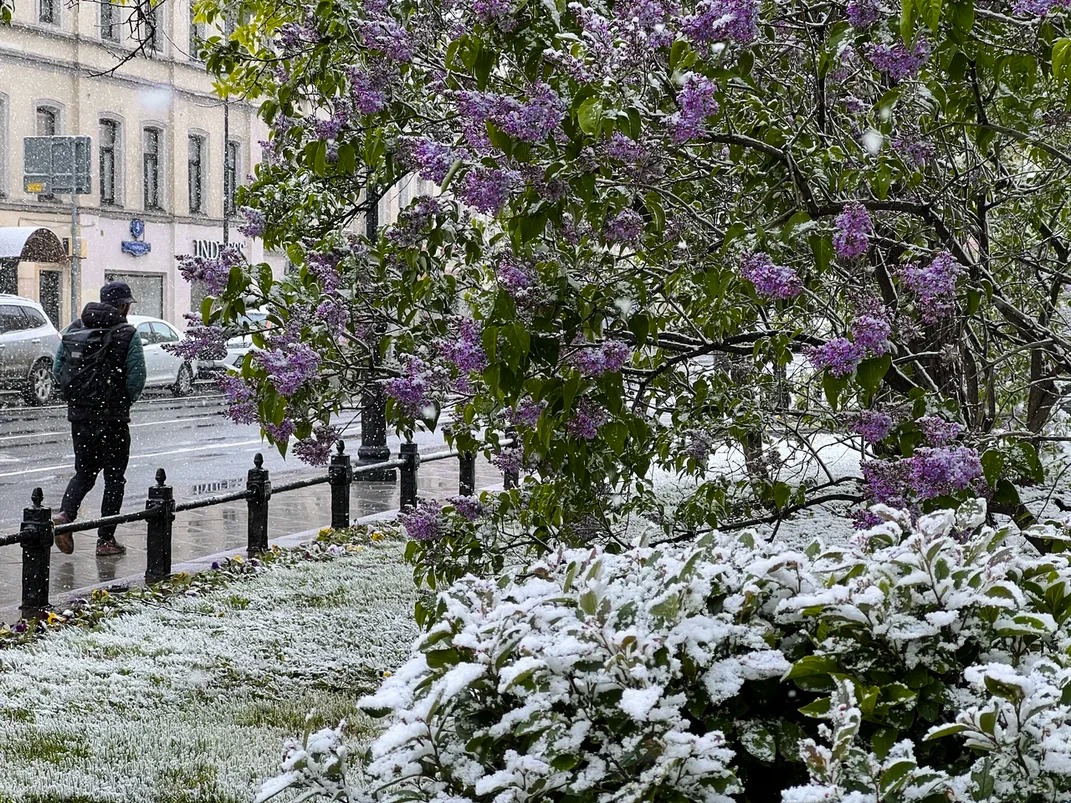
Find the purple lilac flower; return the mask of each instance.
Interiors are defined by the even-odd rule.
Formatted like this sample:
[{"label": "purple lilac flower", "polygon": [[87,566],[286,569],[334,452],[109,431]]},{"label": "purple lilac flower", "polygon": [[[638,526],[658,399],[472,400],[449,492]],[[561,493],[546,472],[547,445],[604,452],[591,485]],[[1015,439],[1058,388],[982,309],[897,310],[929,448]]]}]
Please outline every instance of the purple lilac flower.
[{"label": "purple lilac flower", "polygon": [[873,502],[899,508],[906,507],[907,501],[905,496],[908,461],[902,460],[876,460],[872,461],[861,461],[861,469],[867,488],[867,494]]},{"label": "purple lilac flower", "polygon": [[935,323],[951,315],[954,309],[957,278],[963,270],[963,266],[956,262],[949,252],[945,251],[938,254],[928,266],[922,267],[914,263],[904,265],[899,272],[899,276],[904,285],[916,295],[920,309],[922,320],[927,323]]},{"label": "purple lilac flower", "polygon": [[1025,15],[1046,16],[1057,8],[1066,8],[1071,7],[1071,0],[1017,0],[1014,6],[1015,13]]},{"label": "purple lilac flower", "polygon": [[938,416],[926,416],[917,420],[926,441],[930,446],[939,447],[945,446],[957,438],[963,431],[964,427],[959,423],[952,421],[948,421]]},{"label": "purple lilac flower", "polygon": [[567,424],[567,429],[572,436],[585,440],[592,440],[598,435],[598,429],[608,420],[605,411],[591,399],[585,397],[580,399],[575,408],[573,416]]},{"label": "purple lilac flower", "polygon": [[320,282],[322,290],[326,294],[334,293],[338,288],[341,282],[341,277],[338,270],[338,265],[342,256],[336,251],[322,252],[309,251],[305,257],[306,266],[311,274]]},{"label": "purple lilac flower", "polygon": [[890,80],[895,82],[914,77],[930,56],[930,44],[925,38],[920,37],[910,50],[903,42],[898,42],[892,45],[879,43],[875,43],[870,46],[867,55],[874,67],[888,76]]},{"label": "purple lilac flower", "polygon": [[425,407],[429,406],[431,394],[439,384],[434,371],[418,357],[408,355],[402,359],[402,375],[388,380],[384,383],[384,392],[398,403],[405,414],[414,418],[420,415]]},{"label": "purple lilac flower", "polygon": [[572,357],[572,363],[581,373],[587,376],[594,377],[607,373],[620,371],[631,357],[631,349],[625,342],[609,340],[604,342],[599,346],[591,346],[581,343]]},{"label": "purple lilac flower", "polygon": [[317,138],[324,140],[336,140],[339,134],[347,122],[347,113],[343,110],[340,111],[328,118],[321,119],[317,119],[314,124],[314,128]]},{"label": "purple lilac flower", "polygon": [[453,496],[448,499],[449,502],[460,516],[470,522],[476,521],[483,513],[483,507],[477,498],[472,496]]},{"label": "purple lilac flower", "polygon": [[544,51],[543,58],[544,62],[556,68],[578,83],[589,83],[592,78],[583,60],[566,52],[548,49]]},{"label": "purple lilac flower", "polygon": [[853,341],[859,346],[878,357],[884,354],[890,349],[889,338],[891,334],[892,327],[886,315],[865,313],[857,316],[852,322],[851,327]]},{"label": "purple lilac flower", "polygon": [[387,18],[382,18],[374,20],[364,20],[357,22],[355,26],[365,46],[374,51],[381,53],[389,59],[397,62],[404,63],[411,61],[413,52],[412,45],[408,32],[395,20]]},{"label": "purple lilac flower", "polygon": [[757,252],[749,256],[740,268],[740,276],[753,284],[757,293],[772,299],[786,300],[794,297],[803,291],[802,283],[792,268],[774,264],[770,256],[764,252]]},{"label": "purple lilac flower", "polygon": [[226,374],[219,379],[219,387],[226,399],[227,406],[224,415],[236,423],[241,424],[251,424],[255,422],[258,414],[253,391],[241,377],[231,374]]},{"label": "purple lilac flower", "polygon": [[439,540],[443,536],[441,514],[441,510],[437,504],[428,500],[420,500],[416,507],[401,514],[399,518],[409,538],[416,541],[425,542],[431,542]]},{"label": "purple lilac flower", "polygon": [[496,23],[501,26],[502,21],[510,20],[513,10],[513,0],[473,0],[472,5],[473,14],[483,23]]},{"label": "purple lilac flower", "polygon": [[411,155],[419,176],[424,179],[441,185],[457,157],[449,146],[427,139],[420,139],[412,148]]},{"label": "purple lilac flower", "polygon": [[524,460],[523,449],[519,446],[510,446],[497,453],[492,459],[492,463],[505,475],[514,475],[519,474],[523,466]]},{"label": "purple lilac flower", "polygon": [[423,242],[434,225],[436,216],[441,213],[441,207],[435,198],[424,196],[399,213],[397,222],[387,230],[386,235],[387,239],[394,244],[403,247],[413,247]]},{"label": "purple lilac flower", "polygon": [[199,316],[187,313],[186,317],[189,323],[182,339],[175,343],[165,343],[163,347],[165,351],[188,360],[217,360],[224,359],[227,354],[226,340],[227,336],[221,326],[207,326],[200,322]]},{"label": "purple lilac flower", "polygon": [[620,132],[616,130],[611,137],[606,148],[607,155],[611,158],[626,163],[637,163],[646,155],[645,149],[637,142]]},{"label": "purple lilac flower", "polygon": [[888,414],[870,410],[865,410],[859,413],[852,426],[852,431],[862,436],[867,443],[878,443],[884,440],[892,430],[894,423],[892,418]]},{"label": "purple lilac flower", "polygon": [[467,318],[461,321],[457,331],[454,336],[442,339],[437,344],[443,357],[454,365],[462,375],[475,371],[482,371],[488,366],[488,358],[482,343],[482,331],[475,320]]},{"label": "purple lilac flower", "polygon": [[536,284],[537,278],[533,269],[511,254],[503,254],[498,260],[496,267],[496,277],[500,285],[517,301],[522,301],[529,298]]},{"label": "purple lilac flower", "polygon": [[507,202],[512,191],[520,181],[520,176],[515,170],[501,169],[474,168],[467,173],[459,188],[459,195],[465,202],[479,211],[491,215],[497,214]]},{"label": "purple lilac flower", "polygon": [[732,41],[745,45],[749,44],[757,38],[759,13],[758,0],[701,0],[696,6],[694,15],[683,17],[680,21],[682,31],[696,42],[709,43],[720,41]]},{"label": "purple lilac flower", "polygon": [[253,238],[263,236],[266,225],[266,218],[263,212],[249,207],[240,207],[239,212],[244,219],[237,227],[238,232],[245,236]]},{"label": "purple lilac flower", "polygon": [[511,98],[501,97],[493,104],[489,115],[491,120],[506,134],[526,142],[533,143],[541,142],[557,130],[565,114],[566,108],[565,103],[549,85],[542,83],[536,83],[529,89],[527,102],[521,102]]},{"label": "purple lilac flower", "polygon": [[338,335],[345,331],[350,317],[347,308],[341,300],[335,297],[326,297],[317,307],[315,311],[315,317],[322,321],[333,334]]},{"label": "purple lilac flower", "polygon": [[853,27],[857,29],[865,29],[881,18],[881,0],[849,0],[846,9],[846,16]]},{"label": "purple lilac flower", "polygon": [[642,216],[633,209],[624,209],[611,219],[607,221],[604,230],[604,237],[609,243],[628,244],[634,244],[638,241],[643,230],[644,222]]},{"label": "purple lilac flower", "polygon": [[524,399],[517,405],[515,410],[511,412],[510,419],[513,424],[531,428],[536,426],[542,413],[546,408],[548,404],[544,401],[537,402],[531,399]]},{"label": "purple lilac flower", "polygon": [[925,140],[905,137],[898,137],[893,142],[893,148],[907,164],[915,168],[922,168],[934,158],[935,148],[933,144]]},{"label": "purple lilac flower", "polygon": [[866,253],[869,247],[869,239],[874,229],[868,212],[863,204],[854,201],[845,205],[842,211],[837,217],[835,223],[836,229],[833,238],[834,247],[838,255],[844,260],[852,260],[862,256]]},{"label": "purple lilac flower", "polygon": [[354,66],[347,71],[350,82],[350,96],[353,107],[357,112],[363,115],[370,115],[377,114],[385,108],[387,101],[387,97],[379,80]]},{"label": "purple lilac flower", "polygon": [[245,260],[241,252],[236,245],[231,244],[222,248],[218,256],[213,258],[187,255],[181,255],[177,257],[179,271],[188,282],[200,281],[204,282],[210,294],[216,295],[222,291],[227,285],[231,269],[242,264]]},{"label": "purple lilac flower", "polygon": [[293,395],[316,376],[320,365],[320,355],[308,345],[284,335],[276,338],[269,349],[254,352],[253,360],[266,371],[269,380],[280,395],[286,397]]},{"label": "purple lilac flower", "polygon": [[315,429],[312,437],[300,440],[293,447],[294,454],[305,463],[316,466],[327,464],[332,446],[337,442],[339,431],[335,427],[323,425]]},{"label": "purple lilac flower", "polygon": [[908,478],[908,484],[920,500],[928,499],[966,489],[976,484],[983,475],[983,471],[979,455],[975,449],[968,447],[954,447],[918,448],[909,460]]},{"label": "purple lilac flower", "polygon": [[304,45],[316,44],[319,40],[319,34],[312,21],[308,20],[302,23],[292,22],[285,23],[280,27],[277,35],[279,44],[282,49],[288,51],[300,48]]},{"label": "purple lilac flower", "polygon": [[295,426],[292,420],[285,418],[278,424],[265,424],[264,428],[267,434],[273,443],[287,443],[295,430]]},{"label": "purple lilac flower", "polygon": [[684,86],[677,96],[678,111],[667,118],[667,124],[673,141],[679,144],[696,139],[706,134],[706,119],[717,113],[719,106],[714,96],[718,86],[708,78],[691,72],[686,77]]},{"label": "purple lilac flower", "polygon": [[827,370],[834,376],[843,377],[852,373],[861,361],[864,355],[864,348],[842,337],[833,339],[819,347],[815,348],[809,355],[810,362],[817,370]]},{"label": "purple lilac flower", "polygon": [[869,510],[858,510],[853,517],[853,528],[856,530],[867,530],[878,526],[882,524],[883,520],[876,514]]}]

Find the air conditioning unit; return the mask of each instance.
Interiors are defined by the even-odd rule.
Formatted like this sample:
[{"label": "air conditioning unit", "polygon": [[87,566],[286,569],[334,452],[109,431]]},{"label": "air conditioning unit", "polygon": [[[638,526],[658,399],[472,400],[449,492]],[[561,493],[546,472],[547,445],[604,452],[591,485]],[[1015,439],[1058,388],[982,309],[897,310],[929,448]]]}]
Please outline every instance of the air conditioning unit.
[{"label": "air conditioning unit", "polygon": [[[86,241],[84,238],[79,240],[79,258],[83,259],[87,258],[88,250]],[[71,238],[65,236],[62,240],[65,251],[68,256],[73,256],[71,242]]]}]

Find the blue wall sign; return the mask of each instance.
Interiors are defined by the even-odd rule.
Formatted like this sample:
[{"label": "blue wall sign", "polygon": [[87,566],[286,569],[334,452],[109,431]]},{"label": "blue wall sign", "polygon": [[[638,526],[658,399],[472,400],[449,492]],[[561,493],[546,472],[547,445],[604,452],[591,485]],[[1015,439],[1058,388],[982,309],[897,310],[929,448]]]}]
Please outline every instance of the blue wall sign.
[{"label": "blue wall sign", "polygon": [[145,224],[143,220],[139,219],[133,219],[130,224],[130,231],[131,235],[134,239],[131,241],[121,241],[121,248],[122,251],[136,257],[142,256],[151,252],[151,244],[147,243],[142,240],[145,230]]}]

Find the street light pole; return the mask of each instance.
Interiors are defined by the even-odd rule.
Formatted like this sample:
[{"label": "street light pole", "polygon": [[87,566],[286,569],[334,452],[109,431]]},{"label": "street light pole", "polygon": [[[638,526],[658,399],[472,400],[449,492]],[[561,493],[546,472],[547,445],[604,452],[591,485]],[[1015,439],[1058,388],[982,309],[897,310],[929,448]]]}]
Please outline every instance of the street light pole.
[{"label": "street light pole", "polygon": [[80,245],[78,235],[78,192],[71,192],[71,236],[70,240],[71,246],[71,321],[76,320],[80,314]]},{"label": "street light pole", "polygon": [[[390,450],[386,443],[385,398],[381,387],[376,381],[369,381],[363,390],[361,417],[361,444],[358,450],[358,465],[382,462],[390,459]],[[366,187],[366,236],[371,243],[378,237],[378,204],[381,197],[374,194],[374,184],[370,179]],[[395,481],[394,469],[381,469],[373,472],[362,472],[353,479],[364,481]],[[379,362],[378,345],[374,342],[368,366],[374,371]],[[378,326],[373,329],[373,341],[382,334]]]},{"label": "street light pole", "polygon": [[228,206],[230,202],[230,194],[234,189],[228,186],[229,134],[229,98],[225,94],[223,102],[224,119],[223,130],[223,221],[223,231],[222,242],[225,247],[229,242],[229,215]]}]

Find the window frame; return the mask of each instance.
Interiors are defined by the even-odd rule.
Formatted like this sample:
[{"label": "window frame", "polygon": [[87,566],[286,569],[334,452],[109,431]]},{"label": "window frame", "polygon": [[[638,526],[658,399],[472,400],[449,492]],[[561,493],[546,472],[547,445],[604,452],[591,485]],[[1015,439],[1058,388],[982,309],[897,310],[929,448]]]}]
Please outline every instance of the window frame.
[{"label": "window frame", "polygon": [[[236,213],[236,190],[238,186],[238,164],[241,159],[241,143],[237,140],[228,140],[225,147],[224,162],[224,217],[233,217]],[[231,158],[233,149],[233,159]]]},{"label": "window frame", "polygon": [[[122,121],[113,117],[105,116],[98,119],[98,165],[99,197],[102,206],[108,206],[117,207],[122,206],[122,127]],[[111,153],[111,197],[106,199],[105,194],[106,185],[104,171],[105,153]],[[109,147],[102,132],[110,126],[112,134],[112,141]]]},{"label": "window frame", "polygon": [[[188,210],[191,215],[206,213],[205,190],[207,143],[207,136],[195,131],[190,131],[187,138],[188,147],[187,152],[187,190]],[[194,202],[194,167],[195,163],[197,168],[196,199],[196,206]],[[197,161],[193,161],[193,148],[195,141],[197,145]]]},{"label": "window frame", "polygon": [[116,44],[120,43],[121,39],[120,30],[121,22],[119,18],[119,5],[112,0],[99,0],[100,7],[98,20],[101,41]]},{"label": "window frame", "polygon": [[[164,211],[162,192],[162,180],[161,169],[164,162],[163,145],[164,129],[155,125],[143,125],[142,130],[142,208],[146,211]],[[153,166],[152,199],[149,193],[149,173],[150,160]],[[148,147],[150,134],[153,136],[155,149],[151,154]]]},{"label": "window frame", "polygon": [[[56,136],[61,134],[62,129],[61,110],[59,106],[46,101],[41,101],[35,104],[35,126],[34,128],[36,136]],[[42,114],[51,115],[51,124],[52,132],[41,132]]]},{"label": "window frame", "polygon": [[[59,17],[59,0],[38,0],[37,5],[37,23],[55,26],[59,26],[60,22]],[[46,8],[48,13],[46,18]]]}]

